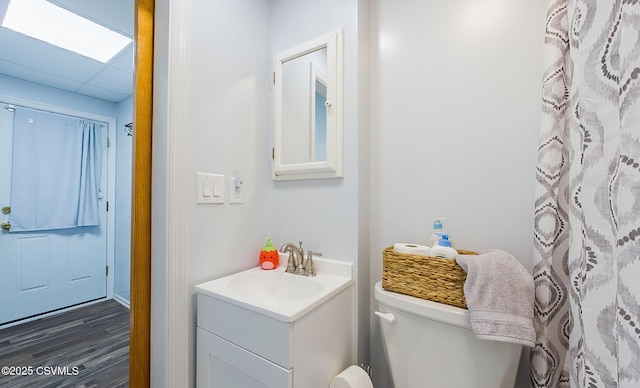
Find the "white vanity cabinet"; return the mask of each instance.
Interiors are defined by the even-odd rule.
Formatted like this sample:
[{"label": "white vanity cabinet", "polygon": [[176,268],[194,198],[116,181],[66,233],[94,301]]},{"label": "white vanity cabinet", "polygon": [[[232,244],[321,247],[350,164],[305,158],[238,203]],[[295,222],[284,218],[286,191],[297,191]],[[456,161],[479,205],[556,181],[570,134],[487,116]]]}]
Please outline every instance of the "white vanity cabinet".
[{"label": "white vanity cabinet", "polygon": [[293,387],[293,378],[292,369],[284,369],[278,365],[256,355],[199,327],[197,327],[197,387],[236,387],[251,388],[274,387]]},{"label": "white vanity cabinet", "polygon": [[355,361],[354,330],[354,287],[352,283],[328,299],[292,321],[277,318],[261,313],[257,308],[249,308],[207,292],[204,285],[197,286],[197,363],[196,367],[197,387],[234,388],[287,388],[328,388],[331,379]]}]

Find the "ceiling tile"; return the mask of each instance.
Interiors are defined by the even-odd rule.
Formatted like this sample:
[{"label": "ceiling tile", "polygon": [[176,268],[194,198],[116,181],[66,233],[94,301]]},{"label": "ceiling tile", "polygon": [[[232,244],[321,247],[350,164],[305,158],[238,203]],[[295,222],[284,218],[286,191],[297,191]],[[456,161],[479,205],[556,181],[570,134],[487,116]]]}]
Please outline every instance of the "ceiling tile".
[{"label": "ceiling tile", "polygon": [[48,86],[70,91],[77,91],[75,90],[83,84],[81,82],[61,77],[53,74],[30,68],[0,59],[0,73],[13,77]]},{"label": "ceiling tile", "polygon": [[76,54],[72,52],[9,30],[5,28],[0,27],[0,58],[10,62],[23,65],[33,69],[40,70],[47,73],[56,74],[62,77],[83,82],[91,77],[102,68],[103,64],[98,61]]},{"label": "ceiling tile", "polygon": [[49,0],[50,2],[87,18],[122,33],[131,38],[133,37],[134,29],[134,0],[93,0],[89,1],[85,0]]},{"label": "ceiling tile", "polygon": [[[94,60],[20,34],[0,26],[0,73],[28,81],[84,94],[109,101],[118,102],[132,95],[134,54],[133,42],[106,65]],[[134,0],[48,0],[54,3],[131,37],[134,30]],[[0,0],[0,8],[7,1]]]},{"label": "ceiling tile", "polygon": [[101,88],[114,91],[123,94],[129,94],[131,93],[133,81],[131,73],[110,67],[106,67],[105,69],[89,81],[88,84]]},{"label": "ceiling tile", "polygon": [[134,54],[133,49],[134,45],[133,42],[126,47],[114,58],[108,63],[111,66],[130,73],[133,74],[134,62]]},{"label": "ceiling tile", "polygon": [[108,101],[112,102],[117,103],[131,96],[106,89],[105,89],[92,85],[84,85],[78,89],[78,93],[102,99]]}]

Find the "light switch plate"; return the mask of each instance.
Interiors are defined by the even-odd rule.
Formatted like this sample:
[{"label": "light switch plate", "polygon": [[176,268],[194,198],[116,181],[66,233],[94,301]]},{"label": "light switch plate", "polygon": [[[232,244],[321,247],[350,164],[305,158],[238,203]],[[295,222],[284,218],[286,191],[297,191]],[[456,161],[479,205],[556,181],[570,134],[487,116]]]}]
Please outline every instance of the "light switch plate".
[{"label": "light switch plate", "polygon": [[197,174],[197,204],[224,204],[225,200],[225,194],[224,175],[203,173],[199,172]]}]

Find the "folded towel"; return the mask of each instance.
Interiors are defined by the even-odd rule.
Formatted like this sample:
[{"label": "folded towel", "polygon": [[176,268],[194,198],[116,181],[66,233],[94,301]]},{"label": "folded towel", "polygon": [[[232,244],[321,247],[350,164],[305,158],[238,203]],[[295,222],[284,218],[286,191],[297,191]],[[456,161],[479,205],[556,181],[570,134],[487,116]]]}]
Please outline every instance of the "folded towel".
[{"label": "folded towel", "polygon": [[535,344],[535,331],[533,325],[534,303],[534,282],[532,277],[519,261],[507,252],[499,250],[488,250],[476,255],[458,255],[455,260],[467,273],[467,278],[464,285],[464,293],[470,315],[472,329],[478,339],[511,342],[531,347]]}]

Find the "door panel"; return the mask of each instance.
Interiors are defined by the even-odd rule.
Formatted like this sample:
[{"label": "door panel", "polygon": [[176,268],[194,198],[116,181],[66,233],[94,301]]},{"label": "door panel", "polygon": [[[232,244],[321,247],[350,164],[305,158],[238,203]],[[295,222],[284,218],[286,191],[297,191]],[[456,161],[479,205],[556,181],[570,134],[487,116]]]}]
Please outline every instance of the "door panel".
[{"label": "door panel", "polygon": [[19,265],[18,272],[20,275],[18,292],[23,292],[36,290],[46,288],[47,286],[48,241],[46,236],[36,236],[16,239],[17,250],[15,256]]},{"label": "door panel", "polygon": [[[106,203],[102,199],[99,204],[101,225],[95,226],[67,229],[31,232],[10,232],[6,230],[0,231],[0,319],[1,324],[44,313],[100,298],[106,297],[106,265],[107,261],[106,214]],[[13,113],[5,109],[6,104],[0,103],[0,175],[0,207],[10,205],[10,193],[13,128]],[[103,149],[101,182],[102,192],[107,193],[107,151]],[[102,144],[106,147],[107,128],[106,123],[101,130]],[[0,214],[0,222],[9,221],[10,215]]]}]

